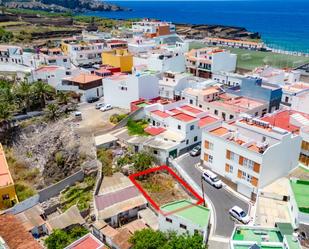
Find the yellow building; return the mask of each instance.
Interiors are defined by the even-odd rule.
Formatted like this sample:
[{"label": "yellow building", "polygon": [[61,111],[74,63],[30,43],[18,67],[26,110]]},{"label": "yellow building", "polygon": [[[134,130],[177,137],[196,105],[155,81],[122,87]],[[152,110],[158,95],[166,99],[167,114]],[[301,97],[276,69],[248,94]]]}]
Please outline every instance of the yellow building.
[{"label": "yellow building", "polygon": [[128,50],[124,49],[115,49],[117,50],[108,51],[104,51],[102,54],[102,64],[120,68],[121,72],[130,72],[132,71],[133,63],[133,58],[132,54],[129,53]]},{"label": "yellow building", "polygon": [[16,203],[18,202],[17,195],[16,195],[14,183],[9,170],[4,151],[2,146],[0,142],[0,209],[4,209],[8,208],[12,206]]}]

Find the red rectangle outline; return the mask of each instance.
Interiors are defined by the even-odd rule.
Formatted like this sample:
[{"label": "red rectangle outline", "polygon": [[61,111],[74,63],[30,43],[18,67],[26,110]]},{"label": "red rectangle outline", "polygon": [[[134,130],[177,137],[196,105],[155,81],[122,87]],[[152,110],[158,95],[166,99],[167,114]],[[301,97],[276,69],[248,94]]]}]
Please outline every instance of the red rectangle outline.
[{"label": "red rectangle outline", "polygon": [[168,213],[164,213],[160,208],[159,206],[148,194],[136,180],[137,177],[151,173],[158,171],[165,170],[167,171],[191,193],[197,200],[198,201],[194,204],[193,204],[189,206],[195,205],[199,205],[203,203],[204,199],[194,190],[169,167],[165,165],[161,165],[163,166],[155,167],[151,168],[144,171],[138,172],[134,174],[129,175],[129,178],[132,182],[139,190],[144,196],[151,205],[159,212],[163,215],[165,216],[175,212],[180,211],[186,208],[182,208],[173,212]]}]

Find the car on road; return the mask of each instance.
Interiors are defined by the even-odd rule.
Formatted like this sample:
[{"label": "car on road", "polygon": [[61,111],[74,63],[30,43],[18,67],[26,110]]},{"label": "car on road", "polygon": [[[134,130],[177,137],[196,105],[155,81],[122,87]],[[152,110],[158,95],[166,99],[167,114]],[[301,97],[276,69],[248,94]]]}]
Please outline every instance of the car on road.
[{"label": "car on road", "polygon": [[244,224],[248,224],[250,222],[250,218],[248,214],[241,208],[237,206],[232,207],[229,211],[229,214],[236,219]]},{"label": "car on road", "polygon": [[91,97],[87,98],[87,100],[88,103],[93,103],[99,100],[101,98],[97,97]]},{"label": "car on road", "polygon": [[74,112],[74,114],[75,120],[79,121],[82,120],[82,113],[79,111],[78,111]]},{"label": "car on road", "polygon": [[199,156],[201,153],[201,146],[199,145],[197,146],[196,146],[190,151],[190,155],[194,157],[197,156]]},{"label": "car on road", "polygon": [[102,108],[105,104],[106,103],[97,103],[95,106],[96,109],[98,109]]},{"label": "car on road", "polygon": [[100,111],[104,112],[112,109],[113,108],[110,104],[106,104],[100,108]]},{"label": "car on road", "polygon": [[204,180],[216,188],[222,188],[222,182],[218,177],[218,176],[209,170],[207,170],[203,173],[202,177]]}]

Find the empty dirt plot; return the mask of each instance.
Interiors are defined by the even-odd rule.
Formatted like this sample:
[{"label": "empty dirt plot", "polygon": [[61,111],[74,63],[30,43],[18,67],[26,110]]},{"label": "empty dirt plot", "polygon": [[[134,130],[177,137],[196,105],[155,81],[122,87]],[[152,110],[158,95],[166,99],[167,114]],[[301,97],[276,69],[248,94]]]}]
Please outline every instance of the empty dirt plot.
[{"label": "empty dirt plot", "polygon": [[156,172],[149,175],[144,180],[138,180],[138,182],[153,200],[160,206],[175,201],[185,199],[189,199],[191,198],[175,179],[169,173],[162,171]]}]

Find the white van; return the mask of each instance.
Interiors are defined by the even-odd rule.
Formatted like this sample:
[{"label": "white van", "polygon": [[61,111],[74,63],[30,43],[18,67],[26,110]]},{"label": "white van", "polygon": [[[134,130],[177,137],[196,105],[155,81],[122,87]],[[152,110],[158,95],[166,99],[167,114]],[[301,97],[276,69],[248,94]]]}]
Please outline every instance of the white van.
[{"label": "white van", "polygon": [[206,170],[203,174],[202,178],[207,182],[213,186],[217,188],[221,188],[222,186],[222,182],[218,177],[217,175],[212,172],[208,170]]}]

